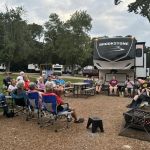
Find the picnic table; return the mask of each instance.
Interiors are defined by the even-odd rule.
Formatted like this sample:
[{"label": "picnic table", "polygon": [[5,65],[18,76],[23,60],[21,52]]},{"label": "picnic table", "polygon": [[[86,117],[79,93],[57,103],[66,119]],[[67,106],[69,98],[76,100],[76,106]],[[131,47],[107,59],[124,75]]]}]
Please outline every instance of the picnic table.
[{"label": "picnic table", "polygon": [[73,96],[76,97],[74,96],[79,97],[77,96],[84,94],[82,93],[84,89],[86,89],[89,84],[90,83],[78,82],[76,83],[74,83],[70,84],[74,87],[73,90]]}]

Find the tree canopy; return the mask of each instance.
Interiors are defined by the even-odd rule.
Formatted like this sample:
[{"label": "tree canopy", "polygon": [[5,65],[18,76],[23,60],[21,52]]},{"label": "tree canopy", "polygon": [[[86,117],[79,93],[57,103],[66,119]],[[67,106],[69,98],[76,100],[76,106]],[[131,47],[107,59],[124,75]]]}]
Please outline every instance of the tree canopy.
[{"label": "tree canopy", "polygon": [[9,9],[6,6],[6,12],[0,12],[0,29],[1,33],[0,40],[0,62],[6,64],[8,71],[11,68],[12,64],[16,66],[15,68],[26,65],[30,63],[41,64],[45,63],[49,63],[53,64],[58,63],[66,65],[73,65],[71,66],[79,65],[83,65],[91,56],[90,38],[88,33],[93,25],[91,23],[92,19],[89,14],[85,11],[77,11],[71,15],[71,17],[65,22],[61,20],[59,16],[55,13],[51,13],[49,16],[48,21],[45,22],[44,26],[33,23],[34,24],[28,24],[26,20],[24,20],[22,16],[25,12],[22,7],[18,7]]},{"label": "tree canopy", "polygon": [[[135,2],[130,3],[128,6],[128,11],[131,12],[135,12],[133,13],[138,14],[142,15],[142,16],[147,18],[150,23],[150,0],[135,0]],[[121,4],[119,3],[123,1],[120,0],[114,0],[114,4],[116,5]]]}]

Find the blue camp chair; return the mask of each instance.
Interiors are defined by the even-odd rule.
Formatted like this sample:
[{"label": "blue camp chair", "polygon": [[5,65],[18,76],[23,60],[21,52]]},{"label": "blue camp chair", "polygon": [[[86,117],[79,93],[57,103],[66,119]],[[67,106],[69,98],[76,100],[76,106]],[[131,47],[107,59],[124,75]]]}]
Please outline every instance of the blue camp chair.
[{"label": "blue camp chair", "polygon": [[[40,115],[40,122],[41,128],[45,123],[43,122],[44,118],[47,118],[48,119],[47,123],[55,124],[53,123],[57,121],[57,120],[63,118],[61,117],[65,117],[66,119],[67,126],[66,126],[68,129],[69,125],[69,121],[70,123],[72,119],[71,116],[72,111],[68,109],[70,108],[69,107],[68,103],[65,103],[63,107],[62,106],[62,110],[59,109],[59,111],[57,111],[58,107],[57,109],[57,100],[55,95],[51,94],[43,94],[42,96],[43,106],[42,111],[42,115]],[[55,131],[57,131],[56,129]]]},{"label": "blue camp chair", "polygon": [[38,121],[39,119],[40,108],[39,101],[39,93],[36,91],[32,92],[28,92],[27,96],[28,95],[27,111],[27,118],[26,119],[27,121],[32,118],[36,116],[33,115],[37,115]]},{"label": "blue camp chair", "polygon": [[87,87],[91,88],[92,86],[93,88],[93,81],[91,80],[84,80],[84,83],[88,83]]}]

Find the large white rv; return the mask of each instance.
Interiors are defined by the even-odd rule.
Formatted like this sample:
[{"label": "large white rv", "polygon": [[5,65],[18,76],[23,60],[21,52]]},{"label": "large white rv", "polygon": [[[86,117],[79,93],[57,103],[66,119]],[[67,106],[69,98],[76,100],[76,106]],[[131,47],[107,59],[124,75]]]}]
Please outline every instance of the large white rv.
[{"label": "large white rv", "polygon": [[39,72],[40,71],[39,66],[38,64],[28,64],[28,70],[32,72]]},{"label": "large white rv", "polygon": [[6,66],[3,62],[1,65],[0,63],[0,71],[5,71],[6,70]]},{"label": "large white rv", "polygon": [[52,71],[54,75],[60,75],[61,77],[63,70],[63,65],[55,64],[53,65],[52,66]]},{"label": "large white rv", "polygon": [[108,84],[108,82],[112,77],[112,75],[115,75],[117,79],[120,83],[124,83],[127,77],[128,76],[134,79],[135,78],[140,77],[144,78],[147,76],[146,59],[146,53],[144,53],[145,46],[145,42],[137,42],[135,38],[133,37],[123,37],[105,38],[106,37],[102,38],[95,39],[95,42],[93,58],[94,65],[99,71],[99,76],[103,76],[104,80],[105,80],[105,84]]}]

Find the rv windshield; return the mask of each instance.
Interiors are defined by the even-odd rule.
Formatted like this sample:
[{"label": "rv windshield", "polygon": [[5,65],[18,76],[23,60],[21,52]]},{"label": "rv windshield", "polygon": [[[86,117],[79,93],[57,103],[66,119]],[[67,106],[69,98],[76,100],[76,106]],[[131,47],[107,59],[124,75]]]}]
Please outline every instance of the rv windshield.
[{"label": "rv windshield", "polygon": [[54,68],[54,71],[61,71],[61,68]]}]

